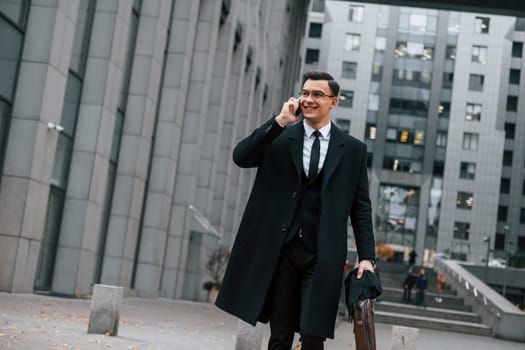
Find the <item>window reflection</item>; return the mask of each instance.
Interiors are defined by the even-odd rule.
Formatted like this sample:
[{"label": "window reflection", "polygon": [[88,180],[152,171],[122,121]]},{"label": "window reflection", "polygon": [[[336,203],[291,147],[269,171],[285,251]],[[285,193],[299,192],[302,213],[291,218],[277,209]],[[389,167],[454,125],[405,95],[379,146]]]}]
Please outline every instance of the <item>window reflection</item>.
[{"label": "window reflection", "polygon": [[419,188],[405,187],[394,185],[381,185],[379,192],[378,210],[376,216],[377,242],[387,244],[397,244],[410,247],[414,246],[414,238],[417,226],[417,214],[419,207]]}]

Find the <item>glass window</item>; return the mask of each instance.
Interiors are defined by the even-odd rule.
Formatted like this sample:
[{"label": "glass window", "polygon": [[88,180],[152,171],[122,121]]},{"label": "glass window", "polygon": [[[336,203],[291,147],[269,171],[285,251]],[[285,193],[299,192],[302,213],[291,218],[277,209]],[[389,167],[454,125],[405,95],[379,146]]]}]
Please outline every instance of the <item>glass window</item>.
[{"label": "glass window", "polygon": [[447,141],[447,133],[442,131],[438,131],[436,137],[436,146],[441,147],[446,147]]},{"label": "glass window", "polygon": [[444,72],[443,75],[443,88],[452,88],[453,85],[454,73]]},{"label": "glass window", "polygon": [[496,233],[495,237],[494,250],[504,250],[505,244],[505,235],[501,233]]},{"label": "glass window", "polygon": [[3,172],[3,166],[4,152],[7,142],[7,133],[9,121],[10,113],[10,106],[4,101],[0,98],[0,174],[4,173]]},{"label": "glass window", "polygon": [[480,121],[481,118],[482,106],[481,104],[473,103],[467,103],[466,105],[465,120],[472,121]]},{"label": "glass window", "polygon": [[476,164],[471,162],[461,162],[460,165],[460,178],[465,179],[471,179],[471,180],[475,179],[476,168]]},{"label": "glass window", "polygon": [[339,100],[338,105],[342,107],[352,107],[353,103],[353,100],[354,92],[349,90],[341,90],[339,96]]},{"label": "glass window", "polygon": [[376,128],[376,124],[371,123],[367,123],[366,126],[366,133],[365,137],[370,140],[375,140],[376,138],[377,129]]},{"label": "glass window", "polygon": [[498,206],[498,210],[497,215],[498,221],[506,222],[507,221],[508,207],[506,206]]},{"label": "glass window", "polygon": [[312,9],[313,12],[323,13],[324,12],[325,2],[324,0],[313,0]]},{"label": "glass window", "polygon": [[396,141],[398,137],[397,130],[396,128],[387,128],[386,137],[387,140],[392,141]]},{"label": "glass window", "polygon": [[487,60],[487,54],[488,48],[485,46],[481,46],[475,45],[472,47],[471,60],[473,62],[485,64]]},{"label": "glass window", "polygon": [[507,96],[507,101],[506,110],[512,112],[516,112],[518,108],[518,96]]},{"label": "glass window", "polygon": [[368,103],[368,110],[373,111],[378,111],[379,109],[379,95],[374,94],[370,94],[369,96]]},{"label": "glass window", "polygon": [[384,37],[376,37],[375,44],[375,51],[380,52],[384,52],[386,48],[386,38]]},{"label": "glass window", "polygon": [[363,21],[364,13],[364,6],[356,5],[350,5],[349,12],[349,21],[356,22],[361,22]]},{"label": "glass window", "polygon": [[342,77],[345,78],[350,79],[354,79],[356,78],[357,70],[357,63],[355,62],[351,62],[343,61],[342,66]]},{"label": "glass window", "polygon": [[462,222],[455,222],[454,225],[454,230],[453,237],[454,239],[467,240],[469,239],[470,227],[470,223]]},{"label": "glass window", "polygon": [[419,14],[411,13],[409,16],[409,30],[412,32],[416,32],[423,33],[426,31],[427,23],[427,18],[426,14]]},{"label": "glass window", "polygon": [[63,132],[59,133],[56,152],[51,180],[52,184],[61,189],[66,189],[72,151],[74,134],[78,112],[78,106],[80,102],[80,96],[81,82],[75,75],[70,73],[66,85],[66,94],[64,100],[64,106],[62,111],[61,124],[64,128]]},{"label": "glass window", "polygon": [[380,64],[375,64],[375,62],[372,66],[372,80],[375,81],[380,81],[382,80],[382,76],[383,66]]},{"label": "glass window", "polygon": [[501,178],[500,187],[500,193],[503,193],[508,194],[510,191],[510,178]]},{"label": "glass window", "polygon": [[346,134],[350,134],[350,127],[351,123],[350,120],[337,118],[335,122],[336,122],[336,124],[342,131],[348,133]]},{"label": "glass window", "polygon": [[12,100],[14,91],[13,92],[21,48],[23,34],[0,16],[0,92],[0,96],[4,96],[8,100]]},{"label": "glass window", "polygon": [[476,150],[478,149],[479,135],[475,133],[471,133],[465,132],[463,138],[463,149],[468,150]]},{"label": "glass window", "polygon": [[525,18],[516,18],[515,27],[515,31],[525,31]]},{"label": "glass window", "polygon": [[518,85],[520,84],[520,79],[521,71],[518,69],[510,69],[509,80],[509,84]]},{"label": "glass window", "polygon": [[454,45],[447,45],[446,49],[446,53],[445,55],[446,59],[451,60],[455,60],[456,58],[457,47]]},{"label": "glass window", "polygon": [[521,42],[513,42],[512,45],[512,57],[514,57],[521,58],[522,56],[523,47],[523,43]]},{"label": "glass window", "polygon": [[512,166],[513,156],[513,151],[509,150],[505,150],[503,154],[503,165],[506,166]]},{"label": "glass window", "polygon": [[123,71],[120,97],[118,107],[121,111],[125,111],[129,94],[129,89],[131,76],[131,72],[134,60],[134,56],[137,38],[138,27],[139,21],[139,13],[141,2],[135,0],[133,6],[132,17],[131,15],[127,40],[126,55],[125,63]]},{"label": "glass window", "polygon": [[345,50],[359,51],[360,47],[360,35],[358,34],[347,33],[345,39]]},{"label": "glass window", "polygon": [[469,79],[469,90],[474,91],[483,91],[484,80],[484,76],[482,75],[474,74],[470,74]]},{"label": "glass window", "polygon": [[379,240],[385,243],[393,243],[413,247],[415,233],[416,231],[419,207],[419,200],[420,192],[419,188],[385,184],[381,184],[379,189],[376,216],[376,233]]},{"label": "glass window", "polygon": [[458,191],[457,196],[456,207],[459,209],[468,209],[468,210],[472,209],[473,203],[473,193],[469,192]]},{"label": "glass window", "polygon": [[520,253],[524,253],[525,251],[525,236],[521,235],[519,237],[518,235],[517,246],[517,251]]},{"label": "glass window", "polygon": [[313,23],[310,23],[309,33],[309,37],[312,38],[321,38],[322,34],[322,23],[317,23],[311,22]]},{"label": "glass window", "polygon": [[449,102],[441,101],[438,107],[438,112],[440,117],[443,118],[448,118],[450,113],[450,104]]},{"label": "glass window", "polygon": [[3,14],[19,26],[24,28],[25,24],[25,20],[27,15],[27,11],[29,2],[28,0],[0,0],[0,12]]},{"label": "glass window", "polygon": [[460,24],[460,17],[459,13],[455,12],[450,12],[449,15],[447,30],[448,34],[456,36],[459,32]]},{"label": "glass window", "polygon": [[521,208],[520,211],[520,224],[525,224],[525,208]]},{"label": "glass window", "polygon": [[484,34],[489,33],[490,18],[486,17],[476,17],[475,19],[474,26],[474,30],[476,33],[480,33]]},{"label": "glass window", "polygon": [[505,131],[505,138],[508,139],[514,139],[515,137],[515,124],[513,123],[505,123],[504,127]]},{"label": "glass window", "polygon": [[318,49],[307,49],[306,52],[305,63],[308,64],[317,64],[319,60],[319,56],[320,52]]},{"label": "glass window", "polygon": [[81,77],[83,77],[85,64],[87,56],[89,37],[94,10],[94,0],[88,1],[80,1],[79,10],[77,17],[71,60],[70,69],[72,70]]},{"label": "glass window", "polygon": [[377,27],[385,29],[388,28],[389,18],[389,6],[381,5],[377,14]]}]

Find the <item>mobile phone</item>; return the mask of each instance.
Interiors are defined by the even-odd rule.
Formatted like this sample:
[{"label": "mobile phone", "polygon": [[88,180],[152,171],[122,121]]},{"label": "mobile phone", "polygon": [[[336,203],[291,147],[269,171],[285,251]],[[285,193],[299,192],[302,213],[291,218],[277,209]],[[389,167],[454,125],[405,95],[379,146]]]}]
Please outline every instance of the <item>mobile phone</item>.
[{"label": "mobile phone", "polygon": [[295,112],[294,111],[295,116],[299,116],[301,114],[301,110],[300,101],[301,97],[299,96],[297,97],[298,105],[298,106]]}]

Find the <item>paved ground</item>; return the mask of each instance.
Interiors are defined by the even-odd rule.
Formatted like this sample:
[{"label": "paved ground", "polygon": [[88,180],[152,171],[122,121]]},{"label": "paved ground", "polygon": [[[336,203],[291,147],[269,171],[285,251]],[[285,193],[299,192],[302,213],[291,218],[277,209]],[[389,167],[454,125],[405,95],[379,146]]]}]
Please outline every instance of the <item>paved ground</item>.
[{"label": "paved ground", "polygon": [[[233,350],[235,346],[235,337],[238,323],[236,319],[222,312],[210,304],[160,299],[125,298],[122,305],[118,337],[112,337],[101,335],[87,334],[90,300],[60,298],[31,294],[12,294],[0,293],[0,349],[21,349],[25,350],[60,349],[99,350],[103,349],[132,350]],[[418,344],[418,349],[431,350],[473,349],[478,350],[525,350],[525,344],[497,340],[492,338],[426,330],[420,330]],[[341,350],[355,349],[351,325],[345,322],[338,322],[335,340],[326,341],[326,350]],[[390,349],[392,325],[376,324],[378,350]],[[264,338],[267,342],[268,333],[266,325],[262,325],[264,332]]]}]

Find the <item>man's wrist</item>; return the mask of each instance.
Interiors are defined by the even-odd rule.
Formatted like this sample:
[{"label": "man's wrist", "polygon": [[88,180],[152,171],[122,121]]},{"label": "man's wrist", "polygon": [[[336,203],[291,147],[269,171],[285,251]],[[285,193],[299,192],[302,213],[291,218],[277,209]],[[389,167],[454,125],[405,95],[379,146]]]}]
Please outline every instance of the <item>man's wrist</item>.
[{"label": "man's wrist", "polygon": [[280,127],[284,128],[286,125],[282,122],[282,118],[280,114],[278,115],[274,118],[276,122]]},{"label": "man's wrist", "polygon": [[373,258],[367,258],[360,260],[363,261],[369,261],[374,269],[376,268],[376,260]]}]

